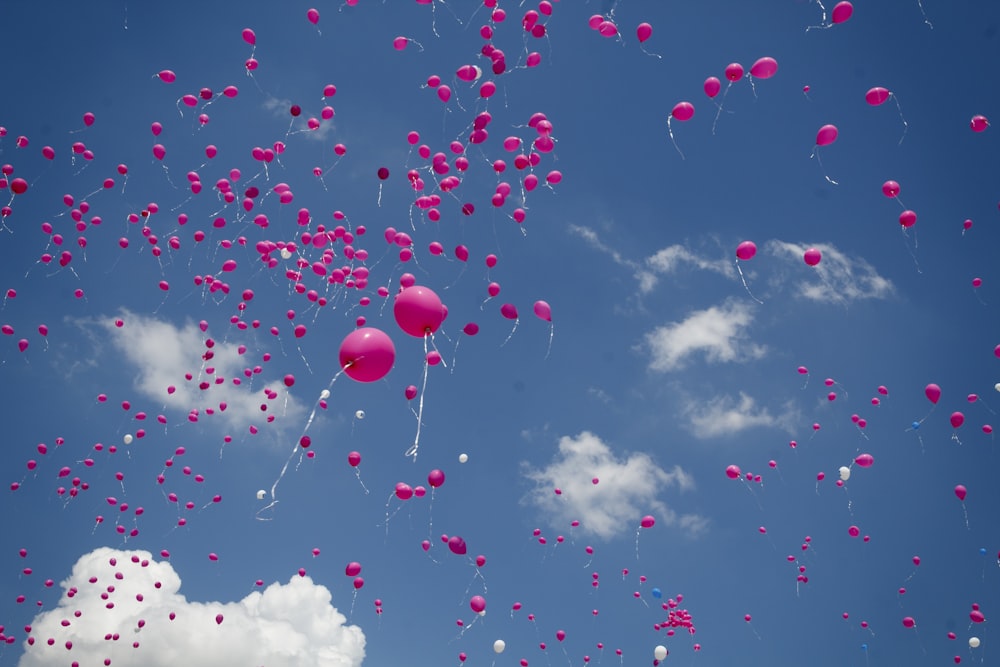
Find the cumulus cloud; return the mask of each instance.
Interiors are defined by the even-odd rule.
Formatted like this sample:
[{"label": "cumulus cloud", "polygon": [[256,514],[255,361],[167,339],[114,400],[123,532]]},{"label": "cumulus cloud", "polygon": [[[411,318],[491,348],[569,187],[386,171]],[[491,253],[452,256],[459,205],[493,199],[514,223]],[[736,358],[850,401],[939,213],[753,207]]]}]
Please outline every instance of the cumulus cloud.
[{"label": "cumulus cloud", "polygon": [[735,274],[731,263],[723,259],[712,259],[696,254],[683,246],[675,244],[662,249],[646,259],[644,265],[637,273],[640,289],[644,293],[651,291],[656,284],[660,275],[671,274],[687,267],[692,267],[700,270],[711,271],[730,278]]},{"label": "cumulus cloud", "polygon": [[[134,383],[135,389],[160,404],[188,413],[193,409],[199,410],[199,420],[219,419],[229,428],[245,432],[249,425],[262,423],[266,419],[260,409],[261,404],[268,403],[269,413],[288,419],[298,420],[304,413],[304,407],[290,395],[282,382],[272,382],[266,386],[275,395],[270,400],[259,387],[252,389],[243,372],[250,364],[237,345],[216,341],[211,350],[213,356],[209,361],[201,358],[208,349],[205,344],[206,336],[193,322],[178,326],[170,322],[125,311],[120,317],[126,324],[120,328],[107,318],[81,324],[94,326],[103,331],[108,340],[137,371]],[[184,372],[192,372],[193,381],[185,381]],[[204,390],[200,386],[203,382],[208,384]],[[167,392],[172,385],[175,391]]]},{"label": "cumulus cloud", "polygon": [[[66,591],[56,608],[38,614],[30,625],[33,644],[27,645],[18,667],[51,667],[75,661],[82,665],[98,665],[110,658],[114,664],[126,656],[133,656],[127,664],[141,664],[147,667],[228,667],[264,665],[271,667],[358,667],[364,658],[365,637],[359,627],[345,624],[346,618],[331,605],[331,592],[308,577],[295,576],[285,585],[275,583],[236,602],[191,602],[180,593],[181,581],[169,562],[156,562],[149,552],[101,548],[81,556],[62,585]],[[119,634],[119,641],[107,641],[106,635]]]},{"label": "cumulus cloud", "polygon": [[646,334],[645,342],[650,354],[649,366],[652,370],[665,372],[679,369],[695,354],[702,353],[709,362],[743,361],[763,357],[767,348],[749,341],[746,331],[754,317],[752,309],[745,302],[729,301],[721,305],[694,312],[686,320],[661,326]]},{"label": "cumulus cloud", "polygon": [[[792,283],[798,296],[811,300],[842,304],[861,299],[885,299],[892,295],[895,289],[891,281],[879,275],[875,268],[862,257],[846,255],[831,244],[815,244],[811,246],[772,239],[766,245],[768,251],[796,267],[802,267],[794,281],[787,280],[786,276],[778,277],[782,284]],[[820,263],[813,267],[806,267],[803,263],[803,254],[810,247],[820,250],[822,257]]]},{"label": "cumulus cloud", "polygon": [[[567,436],[560,438],[557,451],[549,464],[541,469],[522,464],[523,473],[535,486],[523,500],[539,509],[554,528],[564,529],[574,520],[580,520],[579,531],[606,540],[635,530],[642,516],[652,513],[660,524],[681,526],[691,532],[699,532],[707,526],[705,520],[695,515],[680,516],[656,497],[659,493],[672,486],[684,492],[695,487],[693,478],[678,465],[667,471],[659,467],[646,453],[632,453],[620,459],[597,435],[584,431],[575,437]],[[556,487],[560,490],[559,496],[554,493]]]},{"label": "cumulus cloud", "polygon": [[766,427],[778,428],[788,431],[792,425],[792,416],[789,409],[780,415],[772,415],[766,407],[758,407],[755,399],[741,391],[738,399],[728,396],[722,396],[706,401],[688,401],[683,412],[688,423],[688,427],[696,437],[704,439],[737,434],[748,429]]}]

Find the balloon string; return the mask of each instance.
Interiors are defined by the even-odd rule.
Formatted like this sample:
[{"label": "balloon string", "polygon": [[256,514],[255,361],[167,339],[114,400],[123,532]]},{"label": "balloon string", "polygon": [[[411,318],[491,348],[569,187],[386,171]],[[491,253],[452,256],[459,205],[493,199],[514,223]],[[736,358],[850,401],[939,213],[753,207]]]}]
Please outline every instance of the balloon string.
[{"label": "balloon string", "polygon": [[753,300],[762,305],[764,302],[759,299],[752,294],[745,278],[738,260],[736,262],[736,267],[740,276],[743,285],[748,294]]},{"label": "balloon string", "polygon": [[818,145],[813,151],[813,152],[810,156],[811,158],[815,158],[820,167],[824,177],[828,182],[834,185],[839,185],[839,183],[831,178],[826,172],[821,160],[818,150]]},{"label": "balloon string", "polygon": [[683,153],[677,144],[673,134],[671,122],[671,117],[668,117],[667,121],[668,127],[668,133],[673,144],[678,153],[682,159],[686,159]]},{"label": "balloon string", "polygon": [[512,337],[516,331],[519,322],[519,318],[516,318],[513,327],[511,331],[500,347],[502,347],[506,345]]},{"label": "balloon string", "polygon": [[893,92],[892,96],[896,104],[900,119],[903,124],[903,133],[898,143],[898,146],[902,144],[908,130],[908,124],[903,115],[899,101],[895,94]]},{"label": "balloon string", "polygon": [[429,363],[427,359],[428,350],[428,342],[431,334],[427,333],[424,338],[424,345],[425,357],[423,373],[422,385],[420,393],[417,416],[417,428],[414,443],[404,454],[407,457],[412,457],[415,464],[417,458],[419,447],[419,441],[422,424],[422,414],[424,406],[424,398],[428,377]]}]

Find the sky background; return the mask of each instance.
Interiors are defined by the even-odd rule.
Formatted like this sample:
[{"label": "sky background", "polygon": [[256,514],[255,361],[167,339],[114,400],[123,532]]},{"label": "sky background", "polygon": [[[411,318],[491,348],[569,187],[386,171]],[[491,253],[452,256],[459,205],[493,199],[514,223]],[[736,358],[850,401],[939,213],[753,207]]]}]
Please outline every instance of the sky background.
[{"label": "sky background", "polygon": [[[995,74],[1000,6],[985,2],[857,2],[850,20],[830,27],[833,2],[555,2],[541,38],[521,27],[530,3],[499,2],[506,20],[474,1],[321,3],[315,25],[303,3],[10,3],[4,9],[0,163],[6,166],[0,246],[0,358],[5,426],[0,574],[0,665],[326,665],[464,664],[477,667],[652,664],[658,644],[670,649],[665,664],[938,665],[993,662],[1000,567],[1000,489],[995,480],[1000,371],[999,148],[994,127],[973,133],[970,118],[999,116]],[[362,384],[340,372],[338,350],[360,319],[391,336],[396,362],[384,379]],[[448,317],[427,341],[405,334],[393,317],[392,300],[406,272],[447,305]],[[530,119],[540,111],[550,122],[555,146],[522,171],[513,162],[541,136]],[[773,78],[725,80],[725,66],[767,56],[779,64]],[[341,235],[318,245],[303,240],[339,225],[353,234],[353,254]],[[330,270],[342,267],[368,278],[365,286],[329,282]],[[814,150],[818,129],[830,123],[840,130],[836,142]],[[388,228],[410,235],[412,258],[404,262]],[[883,105],[866,104],[865,92],[880,85],[893,93]],[[503,51],[506,70],[493,75],[486,44]],[[681,100],[695,105],[691,121],[667,120]],[[587,25],[594,14],[618,26],[609,38]],[[471,143],[474,121],[486,111],[488,139]],[[415,199],[439,194],[438,222]],[[426,495],[401,500],[396,484],[426,487]],[[285,148],[268,163],[252,156],[277,142]],[[468,553],[454,555],[441,536],[460,536]],[[714,75],[725,92],[710,100],[702,84]],[[551,304],[551,324],[532,313],[539,299]],[[475,83],[456,76],[466,64],[483,69]],[[755,242],[756,256],[736,262],[736,247]],[[433,75],[452,90],[446,103],[428,81]],[[444,154],[446,175],[419,153]],[[437,468],[446,481],[432,492],[427,473]],[[502,182],[511,192],[498,207],[490,201]],[[808,247],[823,253],[816,267],[802,261]],[[437,349],[444,363],[426,367],[425,351]],[[881,191],[887,179],[901,185],[895,200]],[[653,35],[640,45],[635,28],[645,21]],[[942,389],[936,405],[924,395],[930,382]],[[914,227],[900,227],[903,210],[918,214]],[[487,601],[482,616],[469,607],[474,595]],[[271,242],[271,267],[256,249]]]}]

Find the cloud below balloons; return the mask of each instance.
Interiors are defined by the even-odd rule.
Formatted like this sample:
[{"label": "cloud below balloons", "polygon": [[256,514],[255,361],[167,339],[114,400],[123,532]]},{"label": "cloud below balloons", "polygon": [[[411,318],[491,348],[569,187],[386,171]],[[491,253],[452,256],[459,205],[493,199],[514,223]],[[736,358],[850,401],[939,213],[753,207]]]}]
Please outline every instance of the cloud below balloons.
[{"label": "cloud below balloons", "polygon": [[790,432],[798,418],[790,408],[780,415],[775,416],[765,407],[759,407],[754,398],[740,391],[738,399],[728,396],[719,396],[709,400],[689,400],[683,410],[689,429],[696,438],[705,439],[733,435],[752,428],[776,428]]},{"label": "cloud below balloons", "polygon": [[[43,667],[75,661],[82,665],[103,664],[105,658],[134,656],[126,662],[149,667],[243,665],[338,667],[358,667],[364,658],[365,638],[359,626],[345,625],[346,617],[331,605],[331,592],[308,577],[293,576],[286,585],[274,583],[261,591],[254,591],[238,602],[193,602],[180,593],[181,579],[169,563],[155,561],[149,552],[116,550],[102,547],[80,557],[62,587],[77,590],[73,596],[63,595],[58,606],[33,618],[31,634],[44,644],[50,636],[56,640],[52,648],[27,652],[21,659],[18,667]],[[108,628],[122,633],[119,642],[104,639]],[[112,583],[112,608],[101,596]],[[72,642],[72,648],[66,651],[66,642]]]},{"label": "cloud below balloons", "polygon": [[[549,464],[541,468],[522,464],[523,475],[535,485],[522,501],[537,508],[554,529],[565,530],[573,520],[580,520],[579,532],[607,540],[635,531],[640,518],[647,514],[656,514],[658,524],[682,526],[691,534],[705,529],[708,521],[696,515],[679,516],[656,497],[668,487],[690,492],[695,486],[693,478],[679,466],[664,471],[647,453],[635,453],[619,456],[595,434],[583,430],[578,436],[565,436],[559,439],[558,448]],[[554,493],[555,487],[561,490],[559,496]]]},{"label": "cloud below balloons", "polygon": [[651,370],[663,372],[675,371],[685,366],[694,355],[702,354],[707,362],[738,362],[762,358],[766,353],[766,348],[750,341],[746,332],[755,317],[750,305],[734,300],[730,300],[721,305],[694,312],[682,321],[661,326],[646,334],[644,350],[649,354],[648,366]]}]

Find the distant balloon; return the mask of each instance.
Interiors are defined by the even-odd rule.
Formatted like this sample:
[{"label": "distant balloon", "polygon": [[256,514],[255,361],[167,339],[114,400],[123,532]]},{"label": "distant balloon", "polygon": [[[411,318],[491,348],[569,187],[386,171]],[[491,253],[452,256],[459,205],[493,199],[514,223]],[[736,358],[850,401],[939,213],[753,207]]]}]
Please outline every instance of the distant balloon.
[{"label": "distant balloon", "polygon": [[668,651],[666,647],[662,645],[659,645],[654,648],[654,658],[660,661],[664,660],[668,654]]},{"label": "distant balloon", "polygon": [[954,491],[955,496],[961,501],[964,501],[967,495],[967,488],[963,485],[960,484],[955,486]]},{"label": "distant balloon", "polygon": [[834,143],[838,137],[838,130],[836,126],[831,124],[828,124],[821,127],[817,133],[815,144],[818,146],[825,146]]},{"label": "distant balloon", "polygon": [[493,644],[493,648],[494,652],[498,654],[503,653],[506,646],[505,642],[501,639],[497,639]]},{"label": "distant balloon", "polygon": [[683,101],[676,104],[672,109],[671,116],[680,121],[685,121],[690,120],[693,116],[695,111],[694,106],[689,102]]},{"label": "distant balloon", "polygon": [[985,131],[989,126],[989,122],[985,116],[979,115],[972,116],[970,123],[970,128],[977,133]]},{"label": "distant balloon", "polygon": [[868,104],[872,106],[877,106],[882,104],[887,101],[891,94],[888,89],[881,87],[874,87],[869,89],[865,95],[865,99]]},{"label": "distant balloon", "polygon": [[737,246],[736,255],[740,260],[748,260],[753,258],[757,252],[757,248],[755,243],[751,241],[744,241]]},{"label": "distant balloon", "polygon": [[481,613],[485,611],[486,604],[486,600],[482,596],[476,595],[471,598],[469,604],[471,609],[476,613]]},{"label": "distant balloon", "polygon": [[865,453],[859,455],[855,458],[855,462],[861,467],[866,468],[871,466],[874,462],[874,458],[871,454]]},{"label": "distant balloon", "polygon": [[716,77],[709,77],[704,81],[703,87],[705,94],[710,98],[715,98],[721,90],[721,81]]},{"label": "distant balloon", "polygon": [[741,471],[739,467],[735,465],[729,465],[725,470],[727,477],[731,479],[739,479],[742,475]]},{"label": "distant balloon", "polygon": [[640,43],[642,43],[649,39],[652,34],[652,28],[651,24],[645,22],[639,24],[636,31],[637,37]]},{"label": "distant balloon", "polygon": [[652,515],[647,515],[642,518],[640,524],[641,528],[651,528],[655,523],[655,519]]},{"label": "distant balloon", "polygon": [[941,388],[936,384],[932,383],[925,386],[925,395],[932,404],[936,404],[940,398],[941,394]]},{"label": "distant balloon", "polygon": [[811,266],[815,266],[819,264],[821,260],[821,253],[818,249],[814,248],[810,248],[804,252],[804,260],[807,265]]},{"label": "distant balloon", "polygon": [[831,19],[834,24],[838,24],[843,23],[850,19],[853,13],[853,6],[851,2],[845,0],[838,3],[833,7]]},{"label": "distant balloon", "polygon": [[535,302],[533,309],[536,316],[542,320],[550,322],[552,321],[551,308],[547,302],[539,300]]}]

